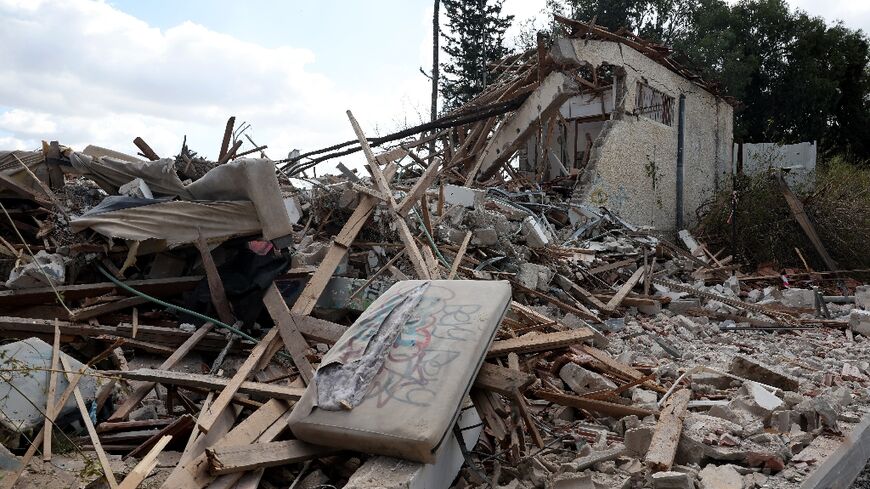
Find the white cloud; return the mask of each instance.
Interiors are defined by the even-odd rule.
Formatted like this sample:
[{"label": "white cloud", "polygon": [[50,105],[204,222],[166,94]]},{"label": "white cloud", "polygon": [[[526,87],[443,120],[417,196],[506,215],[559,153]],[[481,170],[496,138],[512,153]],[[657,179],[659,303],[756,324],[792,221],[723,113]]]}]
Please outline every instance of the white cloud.
[{"label": "white cloud", "polygon": [[189,21],[162,31],[101,1],[85,0],[53,1],[33,0],[0,0],[0,15],[5,21],[0,33],[0,109],[0,134],[9,133],[0,143],[37,147],[40,139],[55,139],[77,148],[93,143],[133,153],[132,139],[140,135],[161,155],[176,154],[185,133],[191,148],[215,158],[228,115],[253,124],[252,135],[258,144],[269,144],[271,157],[282,157],[292,147],[312,149],[353,138],[344,110],[352,109],[367,131],[386,133],[397,129],[397,123],[408,109],[429,99],[425,80],[404,76],[400,70],[384,67],[384,87],[360,87],[352,84],[352,77],[342,85],[307,67],[316,59],[312,50],[285,46],[270,49],[217,32]]}]

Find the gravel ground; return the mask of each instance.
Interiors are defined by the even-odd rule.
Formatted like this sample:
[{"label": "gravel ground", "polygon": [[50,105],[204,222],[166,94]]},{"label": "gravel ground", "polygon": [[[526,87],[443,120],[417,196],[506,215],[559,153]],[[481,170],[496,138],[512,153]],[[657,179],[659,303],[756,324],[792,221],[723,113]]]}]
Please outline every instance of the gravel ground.
[{"label": "gravel ground", "polygon": [[870,460],[864,469],[855,481],[851,487],[851,489],[870,489]]}]

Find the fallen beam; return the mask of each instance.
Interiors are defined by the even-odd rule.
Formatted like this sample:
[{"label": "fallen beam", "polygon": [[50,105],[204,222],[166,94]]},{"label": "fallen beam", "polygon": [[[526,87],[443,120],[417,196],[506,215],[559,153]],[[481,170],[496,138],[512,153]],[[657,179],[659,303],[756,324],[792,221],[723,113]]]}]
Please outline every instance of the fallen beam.
[{"label": "fallen beam", "polygon": [[[121,371],[103,371],[104,374],[117,376],[130,380],[137,380],[170,385],[216,391],[225,389],[232,381],[231,379],[203,374],[198,374],[168,370],[142,368],[137,370]],[[238,385],[237,392],[247,394],[262,396],[268,398],[291,400],[298,400],[304,392],[304,388],[275,384],[270,384],[245,380]]]},{"label": "fallen beam", "polygon": [[[15,307],[56,302],[58,293],[67,301],[108,294],[119,295],[129,295],[126,291],[109,282],[61,286],[56,287],[57,293],[50,287],[19,289],[0,291],[0,306]],[[193,289],[203,276],[190,276],[164,279],[130,280],[124,283],[141,292],[158,297],[175,295]]]},{"label": "fallen beam", "polygon": [[206,450],[212,473],[219,475],[240,472],[296,463],[337,453],[339,449],[311,444],[296,440],[275,442],[259,443],[245,445],[234,445],[213,447]]},{"label": "fallen beam", "polygon": [[496,357],[506,355],[511,352],[522,353],[534,352],[554,349],[564,347],[587,340],[592,339],[594,335],[593,332],[586,328],[579,328],[574,330],[543,334],[530,335],[493,342],[487,357]]},{"label": "fallen beam", "polygon": [[686,416],[688,403],[691,397],[691,389],[682,389],[671,395],[661,412],[644,462],[653,472],[668,471],[672,467],[683,426],[683,420]]}]

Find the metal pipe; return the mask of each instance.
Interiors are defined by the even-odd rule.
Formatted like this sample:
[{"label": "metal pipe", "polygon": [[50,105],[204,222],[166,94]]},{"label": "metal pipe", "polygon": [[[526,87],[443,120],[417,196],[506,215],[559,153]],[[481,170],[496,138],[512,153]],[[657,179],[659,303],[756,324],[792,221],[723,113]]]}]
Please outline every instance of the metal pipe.
[{"label": "metal pipe", "polygon": [[677,151],[676,184],[676,231],[683,229],[683,190],[684,178],[684,144],[685,122],[685,95],[681,94],[679,98],[678,132]]}]

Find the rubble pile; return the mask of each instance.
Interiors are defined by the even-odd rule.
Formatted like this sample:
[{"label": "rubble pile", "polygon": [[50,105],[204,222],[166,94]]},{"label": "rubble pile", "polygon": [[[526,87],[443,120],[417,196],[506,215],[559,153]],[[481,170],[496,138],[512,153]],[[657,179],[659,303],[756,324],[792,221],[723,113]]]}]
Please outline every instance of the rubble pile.
[{"label": "rubble pile", "polygon": [[[870,287],[840,274],[810,271],[744,274],[730,257],[711,252],[684,230],[677,235],[633,225],[609,209],[573,199],[582,171],[547,180],[486,156],[518,149],[521,140],[497,152],[497,120],[508,126],[551,77],[568,78],[551,58],[528,53],[505,61],[505,74],[472,103],[432,124],[389,137],[368,139],[349,111],[357,142],[279,161],[269,159],[260,145],[244,152],[230,119],[217,161],[206,161],[186,147],[175,157],[161,158],[138,137],[141,158],[94,146],[78,151],[52,141],[36,152],[0,152],[0,246],[5,284],[0,293],[0,374],[4,379],[0,401],[0,487],[107,487],[584,488],[787,488],[809,483],[830,458],[866,429],[870,402]],[[312,178],[304,170],[348,147],[365,152],[366,169]],[[541,110],[529,125],[553,115]]]}]

